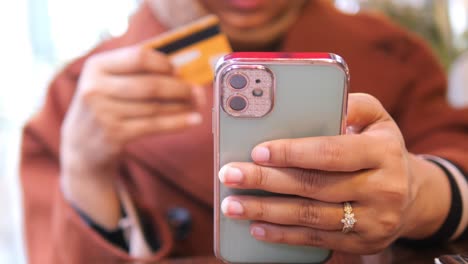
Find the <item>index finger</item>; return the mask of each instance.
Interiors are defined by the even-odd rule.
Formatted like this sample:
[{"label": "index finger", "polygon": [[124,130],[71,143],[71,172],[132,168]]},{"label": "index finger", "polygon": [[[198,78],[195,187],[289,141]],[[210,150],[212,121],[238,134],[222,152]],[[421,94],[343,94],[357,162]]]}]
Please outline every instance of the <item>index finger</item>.
[{"label": "index finger", "polygon": [[135,45],[110,51],[96,55],[88,59],[87,63],[89,63],[100,70],[112,74],[121,74],[146,73],[173,74],[173,67],[166,55],[160,52],[153,50],[147,46]]},{"label": "index finger", "polygon": [[298,196],[333,203],[340,203],[346,201],[354,201],[359,200],[362,196],[362,188],[348,188],[351,186],[357,186],[357,184],[362,184],[363,177],[373,173],[373,170],[354,172],[330,172],[315,170],[292,168],[281,168],[257,165],[252,163],[229,163],[221,168],[218,175],[219,180],[226,186],[234,189],[257,190],[261,190],[273,193]]},{"label": "index finger", "polygon": [[103,83],[102,87],[106,94],[114,98],[125,100],[151,100],[172,101],[176,100],[181,101],[189,101],[193,99],[193,90],[192,86],[176,78],[163,75],[151,75],[147,74],[145,75],[134,75],[112,76],[103,79],[102,84]]},{"label": "index finger", "polygon": [[[395,134],[395,126],[390,116],[376,98],[366,94],[350,94],[348,100],[348,108],[347,125],[352,126],[362,134],[304,138],[298,139],[285,139],[272,141],[261,144],[252,150],[252,157],[255,162],[266,165],[288,167],[296,167],[308,169],[314,169],[330,171],[353,171],[378,167],[381,163],[381,157],[385,155],[381,137]],[[379,133],[383,131],[386,133]]]},{"label": "index finger", "polygon": [[380,157],[384,154],[378,146],[379,141],[375,137],[368,135],[344,135],[340,136],[302,138],[296,139],[284,139],[272,141],[261,144],[253,149],[252,154],[252,158],[256,163],[269,166],[288,167],[294,167],[308,169],[313,169],[327,171],[356,171],[364,169],[376,168],[381,164]]}]

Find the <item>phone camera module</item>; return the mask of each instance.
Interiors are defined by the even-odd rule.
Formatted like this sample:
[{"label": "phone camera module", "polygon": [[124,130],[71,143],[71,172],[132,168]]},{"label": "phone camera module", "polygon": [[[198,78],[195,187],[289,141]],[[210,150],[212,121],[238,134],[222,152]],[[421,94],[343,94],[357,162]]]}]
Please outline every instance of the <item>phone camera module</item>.
[{"label": "phone camera module", "polygon": [[236,111],[240,111],[244,110],[247,106],[247,103],[246,99],[241,96],[234,96],[229,99],[229,107],[234,110]]},{"label": "phone camera module", "polygon": [[268,68],[263,65],[245,64],[242,63],[229,66],[219,73],[215,86],[218,90],[219,101],[224,112],[233,117],[238,118],[260,118],[268,114],[273,109],[275,89],[275,80],[273,72]]},{"label": "phone camera module", "polygon": [[241,74],[235,74],[230,77],[229,82],[230,86],[234,88],[235,89],[242,89],[247,86],[247,81],[246,77],[245,77]]},{"label": "phone camera module", "polygon": [[257,88],[252,91],[252,95],[256,97],[261,97],[263,94],[263,90],[258,88]]}]

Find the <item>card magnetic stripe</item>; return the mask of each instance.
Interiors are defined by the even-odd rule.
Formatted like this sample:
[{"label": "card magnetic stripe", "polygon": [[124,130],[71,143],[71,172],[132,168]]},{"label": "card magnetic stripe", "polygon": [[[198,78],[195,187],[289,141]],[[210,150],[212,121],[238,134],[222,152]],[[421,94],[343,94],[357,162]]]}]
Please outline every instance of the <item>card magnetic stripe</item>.
[{"label": "card magnetic stripe", "polygon": [[166,45],[156,48],[155,49],[155,50],[168,54],[179,50],[189,46],[196,43],[220,34],[220,30],[218,25],[215,25],[195,33],[182,38]]}]

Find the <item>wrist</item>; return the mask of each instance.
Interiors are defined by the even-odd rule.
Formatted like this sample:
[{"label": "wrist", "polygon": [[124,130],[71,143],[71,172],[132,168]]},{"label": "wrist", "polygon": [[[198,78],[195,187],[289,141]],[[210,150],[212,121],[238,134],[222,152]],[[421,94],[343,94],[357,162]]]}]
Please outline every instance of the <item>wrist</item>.
[{"label": "wrist", "polygon": [[419,157],[410,154],[410,162],[412,178],[415,185],[415,193],[413,202],[409,206],[407,217],[401,233],[401,237],[416,240],[427,238],[439,230],[449,213],[451,201],[451,191],[449,181],[443,170],[434,164]]},{"label": "wrist", "polygon": [[118,171],[113,169],[99,171],[90,169],[84,166],[81,167],[68,164],[62,166],[61,171],[60,183],[64,197],[70,203],[81,211],[86,214],[98,224],[109,230],[116,228],[121,217],[120,204],[114,181]]}]

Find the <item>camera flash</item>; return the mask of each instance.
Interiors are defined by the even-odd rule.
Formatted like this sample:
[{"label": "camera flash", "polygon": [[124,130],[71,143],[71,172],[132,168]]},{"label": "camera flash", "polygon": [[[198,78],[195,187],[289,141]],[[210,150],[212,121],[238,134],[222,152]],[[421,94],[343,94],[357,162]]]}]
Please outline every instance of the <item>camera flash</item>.
[{"label": "camera flash", "polygon": [[253,96],[260,97],[263,95],[263,90],[258,88],[254,89],[252,92]]}]

